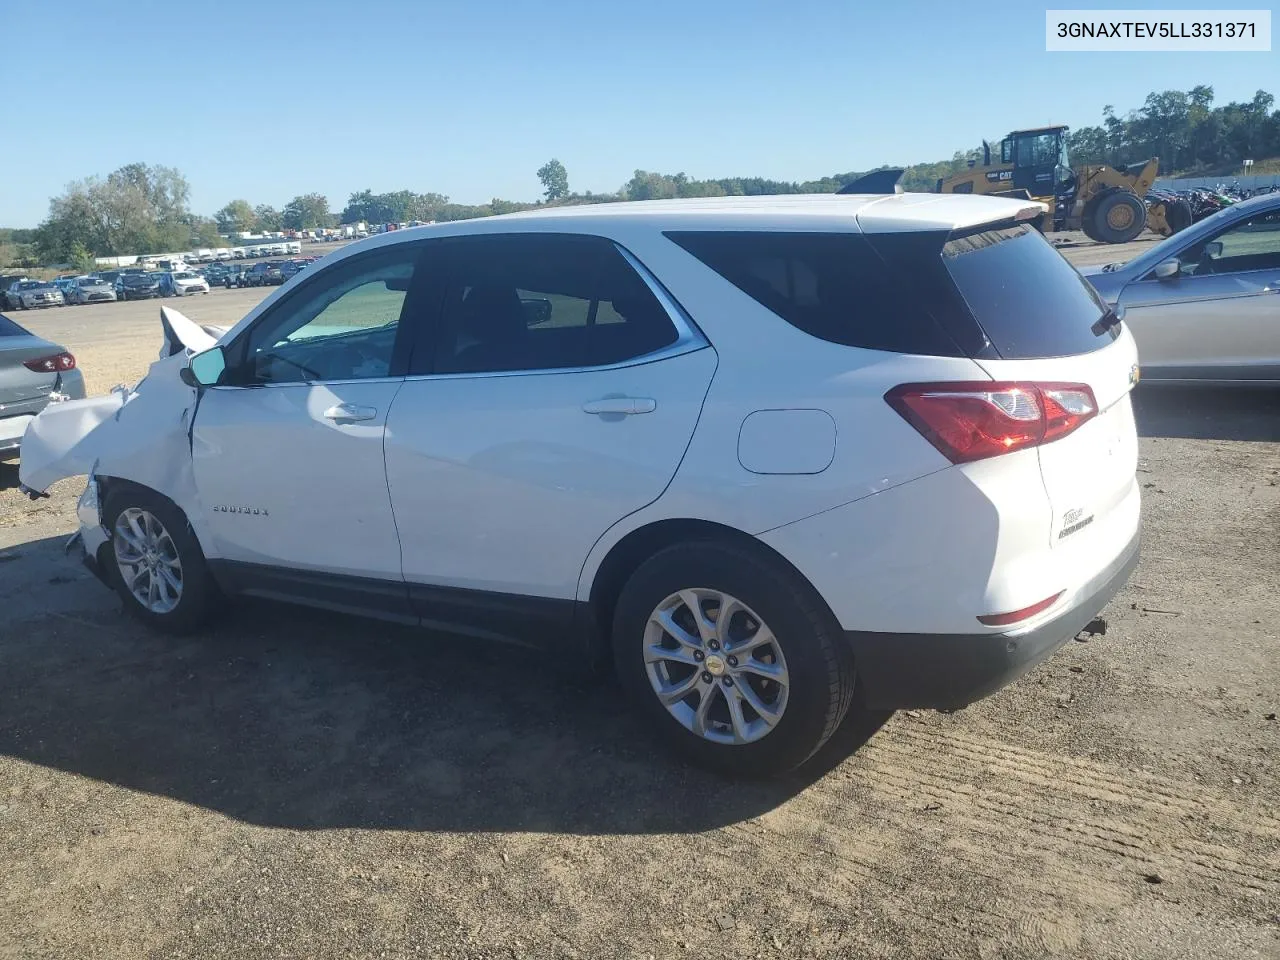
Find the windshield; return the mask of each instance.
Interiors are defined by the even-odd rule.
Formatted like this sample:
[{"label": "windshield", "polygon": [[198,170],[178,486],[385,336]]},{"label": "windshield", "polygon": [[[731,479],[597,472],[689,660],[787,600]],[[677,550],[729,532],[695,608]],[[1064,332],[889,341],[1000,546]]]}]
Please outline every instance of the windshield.
[{"label": "windshield", "polygon": [[174,279],[191,279],[195,278],[196,274],[189,272],[178,272],[173,275]]},{"label": "windshield", "polygon": [[1121,264],[1126,270],[1132,269],[1141,274],[1153,268],[1162,261],[1173,258],[1188,245],[1201,241],[1222,229],[1230,222],[1265,213],[1270,209],[1280,210],[1280,199],[1275,195],[1266,195],[1229,205],[1200,221],[1189,228],[1163,240],[1146,252],[1125,264]]}]

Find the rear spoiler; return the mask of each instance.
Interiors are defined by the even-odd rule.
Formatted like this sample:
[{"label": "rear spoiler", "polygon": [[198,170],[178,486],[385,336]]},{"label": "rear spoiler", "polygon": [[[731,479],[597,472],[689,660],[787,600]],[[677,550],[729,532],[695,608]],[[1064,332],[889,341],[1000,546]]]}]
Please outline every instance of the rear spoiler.
[{"label": "rear spoiler", "polygon": [[904,173],[904,168],[890,168],[870,172],[841,187],[836,194],[884,195],[902,192],[898,186],[898,182]]}]

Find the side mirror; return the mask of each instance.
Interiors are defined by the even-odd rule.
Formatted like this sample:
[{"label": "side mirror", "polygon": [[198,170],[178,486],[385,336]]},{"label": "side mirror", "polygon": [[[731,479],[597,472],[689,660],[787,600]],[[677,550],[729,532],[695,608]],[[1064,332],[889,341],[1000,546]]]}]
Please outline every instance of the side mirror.
[{"label": "side mirror", "polygon": [[550,300],[543,298],[530,298],[521,300],[521,306],[524,312],[527,326],[535,326],[548,322],[552,315],[552,304]]},{"label": "side mirror", "polygon": [[183,382],[192,387],[204,387],[213,386],[218,383],[226,369],[225,355],[221,347],[216,346],[191,357],[187,366],[179,373]]},{"label": "side mirror", "polygon": [[1153,273],[1156,279],[1161,280],[1168,280],[1178,276],[1181,269],[1181,264],[1178,259],[1174,258],[1160,262],[1154,269]]}]

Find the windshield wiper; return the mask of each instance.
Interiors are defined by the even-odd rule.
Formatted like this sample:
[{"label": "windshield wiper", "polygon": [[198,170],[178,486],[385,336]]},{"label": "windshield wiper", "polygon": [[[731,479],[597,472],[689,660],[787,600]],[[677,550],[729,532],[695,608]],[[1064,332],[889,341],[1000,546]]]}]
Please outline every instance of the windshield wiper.
[{"label": "windshield wiper", "polygon": [[1122,321],[1122,311],[1118,312],[1113,308],[1108,308],[1106,312],[1092,325],[1091,332],[1096,336],[1101,336],[1114,327],[1118,327]]}]

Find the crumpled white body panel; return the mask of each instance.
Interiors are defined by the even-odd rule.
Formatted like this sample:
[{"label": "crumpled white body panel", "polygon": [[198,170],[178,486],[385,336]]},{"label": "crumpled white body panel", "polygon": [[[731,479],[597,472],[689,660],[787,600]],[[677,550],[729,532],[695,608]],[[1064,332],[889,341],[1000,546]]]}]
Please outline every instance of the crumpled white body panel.
[{"label": "crumpled white body panel", "polygon": [[[107,396],[49,405],[31,422],[23,438],[19,471],[20,484],[40,493],[59,480],[92,472],[98,476],[126,479],[155,490],[173,501],[185,512],[202,544],[208,543],[192,472],[189,430],[198,392],[180,379],[180,372],[187,364],[190,356],[184,349],[154,362],[145,378],[131,391],[116,391]],[[163,308],[171,330],[185,341],[189,338],[203,349],[217,341],[207,332],[170,308]]]}]

